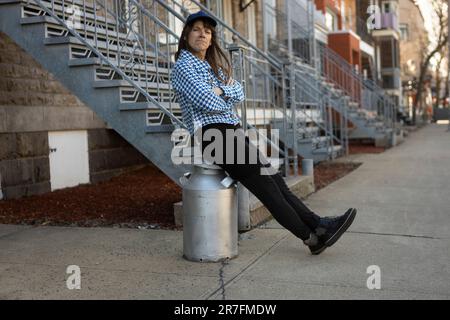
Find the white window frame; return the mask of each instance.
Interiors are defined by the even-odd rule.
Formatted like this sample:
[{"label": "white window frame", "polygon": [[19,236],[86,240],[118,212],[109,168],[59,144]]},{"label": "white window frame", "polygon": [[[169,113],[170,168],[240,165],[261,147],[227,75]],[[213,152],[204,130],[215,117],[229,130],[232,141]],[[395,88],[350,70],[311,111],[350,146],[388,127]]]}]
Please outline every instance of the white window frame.
[{"label": "white window frame", "polygon": [[[338,19],[337,14],[333,11],[331,9],[327,8],[326,10],[325,17],[327,27],[331,30],[329,31],[334,31],[338,29]],[[332,24],[332,26],[329,25],[329,24],[330,20]],[[328,18],[331,17],[331,20]]]},{"label": "white window frame", "polygon": [[248,38],[250,42],[256,46],[257,45],[257,41],[256,20],[256,14],[255,3],[253,3],[248,6],[246,10],[247,12],[247,24]]}]

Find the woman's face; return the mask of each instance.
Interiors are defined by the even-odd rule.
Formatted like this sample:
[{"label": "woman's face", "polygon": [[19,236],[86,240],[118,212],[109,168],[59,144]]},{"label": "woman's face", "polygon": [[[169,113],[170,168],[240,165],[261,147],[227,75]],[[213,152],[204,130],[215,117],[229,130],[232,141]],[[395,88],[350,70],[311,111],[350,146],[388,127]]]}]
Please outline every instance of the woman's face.
[{"label": "woman's face", "polygon": [[200,57],[204,59],[207,50],[211,44],[212,38],[212,31],[205,26],[202,20],[198,20],[194,22],[191,32],[188,34],[188,38],[187,40],[190,47],[194,52],[193,53]]}]

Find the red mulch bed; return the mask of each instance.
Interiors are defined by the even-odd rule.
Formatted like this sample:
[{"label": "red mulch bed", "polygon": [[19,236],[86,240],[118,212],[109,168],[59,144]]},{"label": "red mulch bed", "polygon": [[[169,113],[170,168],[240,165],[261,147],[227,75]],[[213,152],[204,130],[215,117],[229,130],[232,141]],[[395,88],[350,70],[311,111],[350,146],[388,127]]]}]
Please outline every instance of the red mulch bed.
[{"label": "red mulch bed", "polygon": [[385,148],[383,147],[376,147],[372,145],[358,144],[354,144],[356,145],[349,145],[349,154],[364,154],[362,153],[376,154],[381,153],[385,151]]},{"label": "red mulch bed", "polygon": [[47,194],[27,197],[19,199],[0,201],[0,223],[9,224],[55,225],[80,226],[87,227],[106,226],[156,228],[170,228],[174,225],[173,210],[173,203],[181,201],[181,189],[159,170],[152,166],[147,166],[141,169],[123,174],[108,181],[90,185],[82,185],[55,191]]},{"label": "red mulch bed", "polygon": [[315,188],[316,192],[321,189],[325,187],[335,181],[343,177],[359,167],[362,163],[344,162],[346,163],[340,162],[324,162],[320,163],[314,167],[314,178]]},{"label": "red mulch bed", "polygon": [[[173,213],[173,204],[182,200],[182,190],[154,166],[147,166],[141,169],[122,174],[108,181],[90,185],[82,185],[52,192],[47,194],[27,197],[21,199],[0,201],[0,224],[51,225],[93,227],[102,226],[142,228],[175,229]],[[327,185],[339,179],[357,168],[361,163],[341,162],[326,162],[315,166],[314,174],[316,190],[320,190]],[[377,148],[369,146],[351,146],[351,153],[378,153],[384,151],[384,148]]]}]

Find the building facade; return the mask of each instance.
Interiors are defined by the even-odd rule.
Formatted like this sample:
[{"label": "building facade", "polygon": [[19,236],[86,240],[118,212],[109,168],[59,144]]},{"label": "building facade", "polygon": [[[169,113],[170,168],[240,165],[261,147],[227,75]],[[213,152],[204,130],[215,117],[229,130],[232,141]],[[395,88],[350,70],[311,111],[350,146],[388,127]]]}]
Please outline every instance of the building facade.
[{"label": "building facade", "polygon": [[[417,82],[420,76],[420,68],[423,61],[423,54],[427,52],[428,40],[428,34],[425,28],[425,22],[419,7],[413,0],[400,1],[400,19],[399,24],[401,40],[400,44],[401,56],[401,71],[403,91],[402,103],[408,115],[412,117],[417,90]],[[428,78],[426,82],[418,110],[416,110],[419,119],[424,111],[430,108],[432,103],[431,98],[430,79]]]}]

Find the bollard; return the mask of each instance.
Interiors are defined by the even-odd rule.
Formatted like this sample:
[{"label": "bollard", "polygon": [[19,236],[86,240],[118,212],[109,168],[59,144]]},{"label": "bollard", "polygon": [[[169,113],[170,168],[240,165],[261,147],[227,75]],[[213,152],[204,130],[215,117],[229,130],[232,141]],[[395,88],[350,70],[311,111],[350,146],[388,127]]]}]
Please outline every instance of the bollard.
[{"label": "bollard", "polygon": [[307,176],[314,176],[314,164],[313,159],[303,159],[302,162],[302,175]]},{"label": "bollard", "polygon": [[237,184],[238,202],[238,230],[241,231],[247,231],[251,229],[250,209],[250,205],[249,198],[250,193],[248,189],[240,183]]},{"label": "bollard", "polygon": [[183,257],[188,260],[199,262],[215,262],[235,258],[238,254],[238,208],[236,188],[236,184],[219,166],[204,164],[194,165],[192,174],[189,173],[180,179],[183,186]]}]

